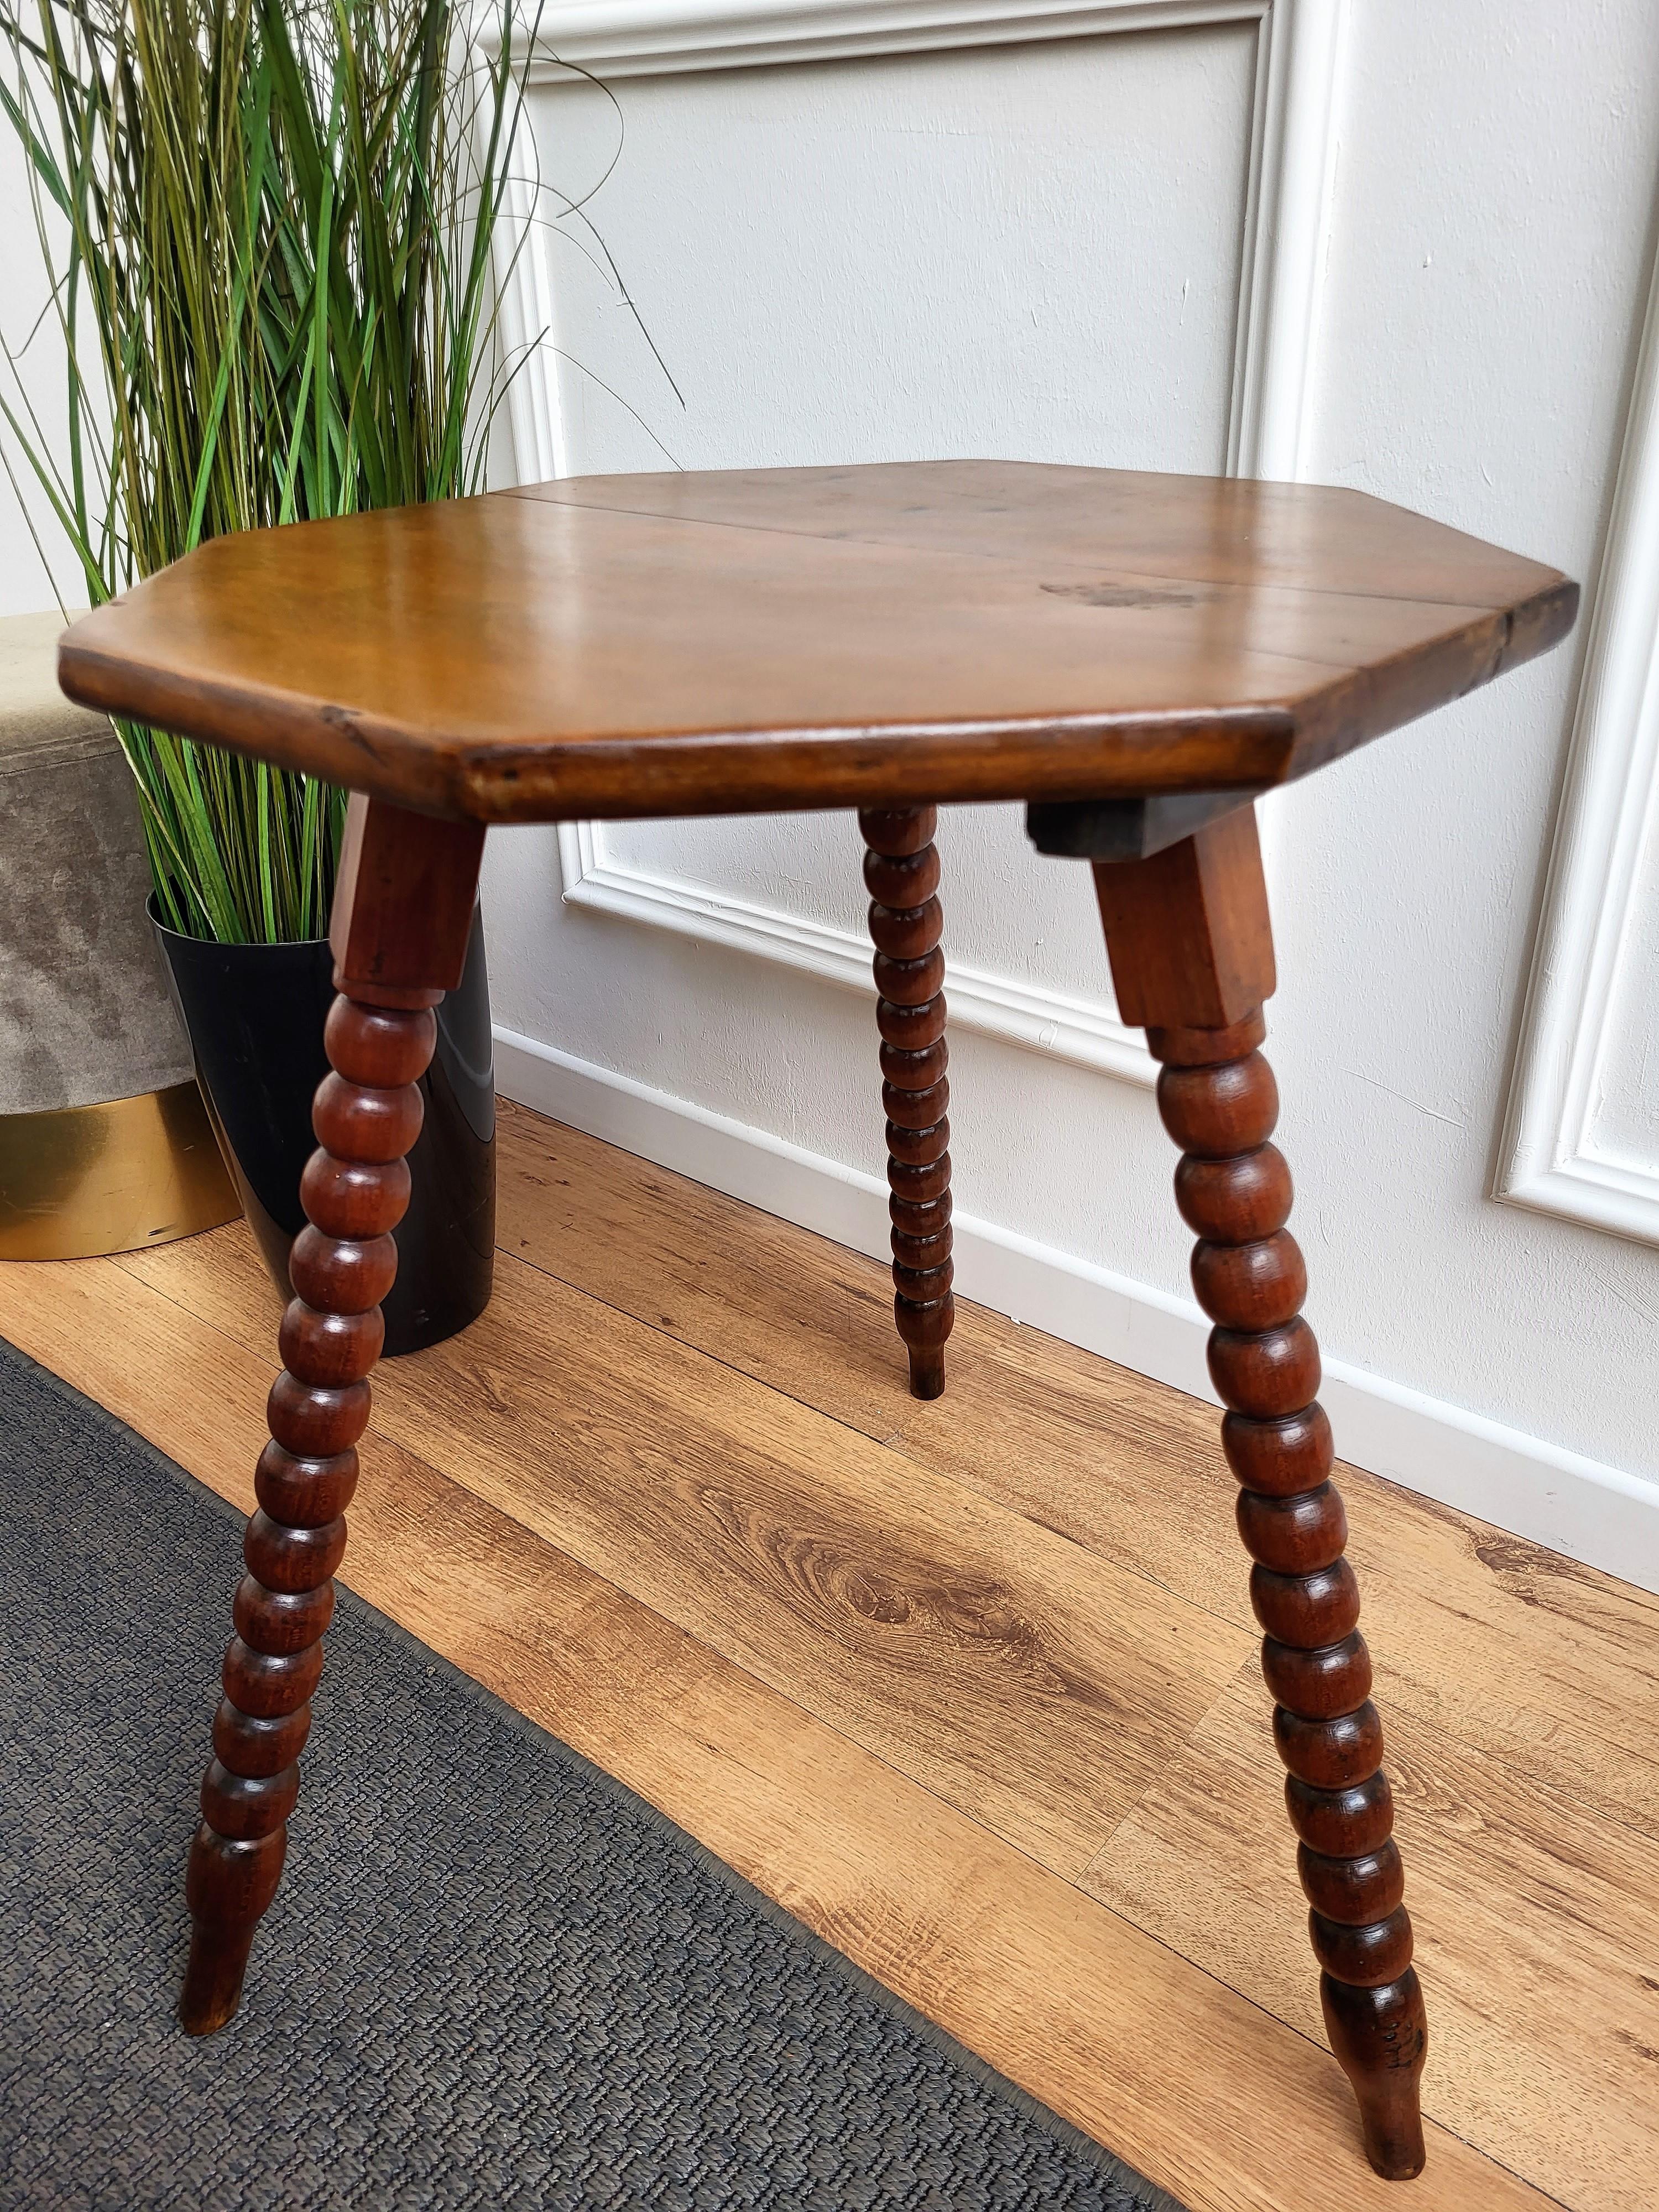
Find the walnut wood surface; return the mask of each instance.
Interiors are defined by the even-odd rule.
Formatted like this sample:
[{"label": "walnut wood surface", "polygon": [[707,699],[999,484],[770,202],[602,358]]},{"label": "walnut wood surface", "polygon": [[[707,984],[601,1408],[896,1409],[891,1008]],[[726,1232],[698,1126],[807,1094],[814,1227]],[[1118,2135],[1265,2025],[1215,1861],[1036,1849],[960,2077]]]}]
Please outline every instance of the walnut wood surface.
[{"label": "walnut wood surface", "polygon": [[338,989],[323,1037],[331,1069],[313,1103],[316,1150],[303,1171],[300,1194],[308,1224],[295,1241],[289,1269],[295,1294],[283,1317],[278,1342],[284,1364],[266,1401],[270,1438],[259,1455],[230,1643],[185,1887],[193,1932],[179,2014],[189,2033],[212,2033],[236,2012],[254,1933],[279,1884],[323,1651],[359,1468],[356,1445],[370,1419],[368,1380],[385,1337],[380,1306],[397,1274],[396,1228],[410,1202],[409,1153],[422,1127],[420,1084],[437,1042],[433,1006],[463,972],[483,833],[471,826],[426,820],[356,795],[350,804],[331,931]]},{"label": "walnut wood surface", "polygon": [[60,679],[71,697],[316,773],[421,811],[489,822],[1013,798],[1078,799],[1271,787],[1449,700],[1555,643],[1572,623],[1577,588],[1556,572],[1353,491],[1011,463],[970,461],[586,480],[218,539],[76,624],[60,647]]},{"label": "walnut wood surface", "polygon": [[432,1005],[460,983],[465,963],[484,836],[482,828],[461,829],[368,799],[358,793],[349,805],[331,921],[331,939],[337,988],[370,992],[380,1005]]},{"label": "walnut wood surface", "polygon": [[945,1348],[954,1319],[947,1042],[938,852],[933,842],[937,809],[927,807],[861,811],[860,822],[867,848],[863,874],[872,899],[869,909],[885,1109],[896,1324],[908,1351],[910,1394],[922,1400],[937,1399],[945,1389]]},{"label": "walnut wood surface", "polygon": [[1260,1007],[1276,981],[1271,933],[1254,812],[1246,806],[1152,858],[1096,866],[1096,884],[1119,1001],[1127,1018],[1147,1026],[1149,1049],[1164,1064],[1157,1093],[1162,1121],[1183,1153],[1175,1178],[1177,1205],[1198,1239],[1191,1261],[1194,1292],[1214,1324],[1207,1347],[1211,1377],[1224,1405],[1223,1447],[1239,1486],[1237,1527],[1254,1564],[1249,1584],[1285,1786],[1328,2040],[1356,2090],[1368,2158],[1385,2179],[1412,2179],[1426,2156],[1419,2102],[1427,2033],[1382,1749],[1370,1650],[1358,1631],[1359,1586],[1346,1559],[1346,1512],[1330,1477],[1335,1456],[1329,1423],[1316,1399],[1321,1371],[1316,1340],[1300,1315],[1308,1285],[1302,1254],[1285,1226],[1293,1195],[1288,1169],[1270,1139],[1279,1115],[1276,1085],[1259,1048],[1266,1033]]},{"label": "walnut wood surface", "polygon": [[[895,1498],[928,1462],[1225,1618],[1243,1628],[1237,1673],[1194,1731],[1170,1716],[1169,1759],[1069,1892],[1060,1880],[801,1708],[801,1683],[778,1692],[469,1492],[471,1455],[435,1437],[409,1453],[382,1432],[383,1369],[343,1578],[629,1784],[1018,2081],[1121,2149],[1200,2212],[1309,2212],[1409,2202],[1437,2212],[1561,2203],[1578,2212],[1648,2212],[1659,2129],[1644,2051],[1659,2047],[1659,2000],[1640,1978],[1659,1942],[1659,1800],[1644,1744],[1659,1726],[1659,1601],[1352,1470],[1343,1470],[1411,1866],[1413,1919],[1435,2008],[1428,2171],[1401,2193],[1359,2163],[1348,2090],[1327,2055],[1291,1851],[1261,1849],[1280,1827],[1283,1770],[1271,1737],[1212,1409],[967,1303],[959,1309],[950,1393],[930,1405],[895,1395],[885,1267],[503,1103],[501,1273],[571,1276],[611,1317],[569,1353],[629,1375],[632,1422],[673,1449],[678,1429],[654,1353],[672,1334],[766,1384],[751,1420],[793,1399],[894,1438],[884,1460]],[[132,1261],[0,1269],[0,1330],[114,1408],[246,1510],[271,1375],[270,1289],[240,1225]],[[526,1327],[557,1357],[566,1307],[477,1324],[476,1371],[510,1371]],[[526,1475],[556,1490],[563,1471],[526,1455]],[[758,1238],[778,1270],[754,1270]]]}]

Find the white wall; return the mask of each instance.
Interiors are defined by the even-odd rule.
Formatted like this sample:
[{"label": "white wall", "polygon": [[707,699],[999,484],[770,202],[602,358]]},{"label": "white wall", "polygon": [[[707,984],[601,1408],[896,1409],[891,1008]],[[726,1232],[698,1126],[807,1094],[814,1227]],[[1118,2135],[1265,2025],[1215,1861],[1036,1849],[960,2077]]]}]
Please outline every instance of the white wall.
[{"label": "white wall", "polygon": [[[1238,8],[1140,9],[1163,27],[1061,37],[937,52],[687,70],[625,48],[593,7],[560,17],[551,43],[609,71],[624,129],[617,161],[586,208],[684,399],[677,398],[579,221],[552,234],[540,308],[552,328],[544,409],[520,434],[527,471],[722,465],[967,453],[1201,470],[1226,462],[1247,221],[1257,27]],[[1349,1456],[1659,1587],[1658,1255],[1652,1243],[1492,1198],[1583,657],[1583,629],[1567,649],[1274,800],[1266,811],[1281,957],[1272,1043],[1340,1442]],[[1304,473],[1401,501],[1595,581],[1652,264],[1659,98],[1650,0],[1354,0],[1335,83],[1336,156],[1304,445]],[[488,874],[497,1009],[504,1030],[547,1049],[505,1051],[507,1085],[726,1186],[879,1249],[881,1139],[869,999],[845,988],[861,921],[856,825],[829,818],[608,828],[561,863],[552,831],[495,839]],[[948,955],[1036,1000],[1071,1059],[956,1028],[952,1117],[965,1291],[1198,1388],[1201,1343],[1169,1189],[1170,1154],[1134,1055],[1112,1049],[1109,989],[1083,870],[1030,854],[1013,809],[951,813],[941,829]],[[1659,1182],[1654,969],[1628,959],[1600,1081],[1610,1125]],[[617,114],[592,88],[545,86],[535,97],[543,176],[573,199],[590,192],[618,149]],[[641,46],[729,42],[739,34],[673,1],[630,15]],[[1278,0],[1279,33],[1324,32],[1334,0]],[[792,20],[855,36],[868,9]],[[1659,893],[1632,927],[1659,931]]]},{"label": "white wall", "polygon": [[[55,318],[24,158],[10,125],[0,115],[0,336],[10,362],[0,361],[0,386],[8,405],[26,422],[33,413],[36,434],[67,464],[67,410],[61,334]],[[88,596],[78,564],[70,553],[52,508],[3,416],[0,420],[0,616],[85,606]]]}]

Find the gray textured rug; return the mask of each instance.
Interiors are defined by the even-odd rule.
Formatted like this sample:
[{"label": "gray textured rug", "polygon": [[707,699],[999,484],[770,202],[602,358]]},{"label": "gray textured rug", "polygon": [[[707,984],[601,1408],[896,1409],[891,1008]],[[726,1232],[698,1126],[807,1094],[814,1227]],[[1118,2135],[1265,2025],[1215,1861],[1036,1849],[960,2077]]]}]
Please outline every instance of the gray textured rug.
[{"label": "gray textured rug", "polygon": [[1170,2203],[918,2018],[627,1792],[349,1593],[342,1593],[283,1887],[258,1938],[249,1995],[231,2028],[204,2042],[184,2038],[170,2016],[185,1945],[180,1879],[239,1551],[240,1518],[142,1439],[0,1342],[0,2205],[62,2212],[319,2212],[471,2208],[789,2208],[789,2212],[1120,2212]]}]

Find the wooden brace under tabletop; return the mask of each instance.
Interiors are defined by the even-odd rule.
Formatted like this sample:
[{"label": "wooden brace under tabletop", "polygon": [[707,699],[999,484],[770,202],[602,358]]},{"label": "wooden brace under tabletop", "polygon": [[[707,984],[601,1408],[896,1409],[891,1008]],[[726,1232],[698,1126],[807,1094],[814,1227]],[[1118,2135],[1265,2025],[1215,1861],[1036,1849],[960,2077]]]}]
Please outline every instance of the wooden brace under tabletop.
[{"label": "wooden brace under tabletop", "polygon": [[217,1717],[187,1887],[194,1930],[182,2017],[204,2033],[234,2011],[255,1927],[276,1890],[377,1357],[438,1000],[461,976],[486,823],[856,808],[865,845],[887,1121],[896,1318],[917,1396],[938,1395],[952,1316],[946,1058],[934,804],[1020,799],[1039,851],[1091,861],[1120,1010],[1162,1063],[1158,1109],[1182,1153],[1176,1175],[1231,1468],[1328,2033],[1357,2094],[1367,2155],[1390,2179],[1419,2171],[1425,2024],[1358,1607],[1296,1242],[1261,1012],[1275,976],[1252,800],[1553,647],[1572,627],[1578,589],[1559,572],[1359,494],[1327,488],[978,461],[583,479],[218,539],[78,622],[60,646],[59,681],[76,700],[355,788],[332,930],[337,986],[288,1310]]}]

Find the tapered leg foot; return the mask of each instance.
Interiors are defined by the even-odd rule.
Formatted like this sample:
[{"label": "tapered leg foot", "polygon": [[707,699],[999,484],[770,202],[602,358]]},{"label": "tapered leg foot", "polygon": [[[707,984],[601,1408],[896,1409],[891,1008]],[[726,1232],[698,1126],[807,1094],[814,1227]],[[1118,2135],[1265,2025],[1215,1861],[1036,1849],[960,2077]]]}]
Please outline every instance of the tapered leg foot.
[{"label": "tapered leg foot", "polygon": [[240,2003],[254,1930],[252,1925],[237,1931],[198,1922],[193,1925],[186,1972],[178,2008],[180,2023],[188,2035],[211,2035],[228,2022]]},{"label": "tapered leg foot", "polygon": [[927,1355],[911,1349],[908,1354],[909,1395],[922,1401],[937,1399],[944,1394],[945,1384],[945,1360],[943,1352]]},{"label": "tapered leg foot", "polygon": [[1358,2102],[1366,2154],[1376,2171],[1385,2179],[1411,2179],[1422,2172],[1426,2156],[1420,2110],[1420,2081],[1426,2051],[1426,2025],[1422,1993],[1414,1970],[1409,1967],[1398,1979],[1380,1988],[1360,1987],[1338,1981],[1328,1972],[1321,1976],[1322,2011],[1334,2052],[1347,2075]]},{"label": "tapered leg foot", "polygon": [[940,1397],[945,1384],[945,1346],[953,1324],[947,1065],[939,860],[933,841],[937,810],[931,807],[861,811],[859,819],[867,848],[863,873],[872,899],[868,919],[873,943],[888,1152],[896,1326],[908,1350],[910,1393],[921,1401]]}]

